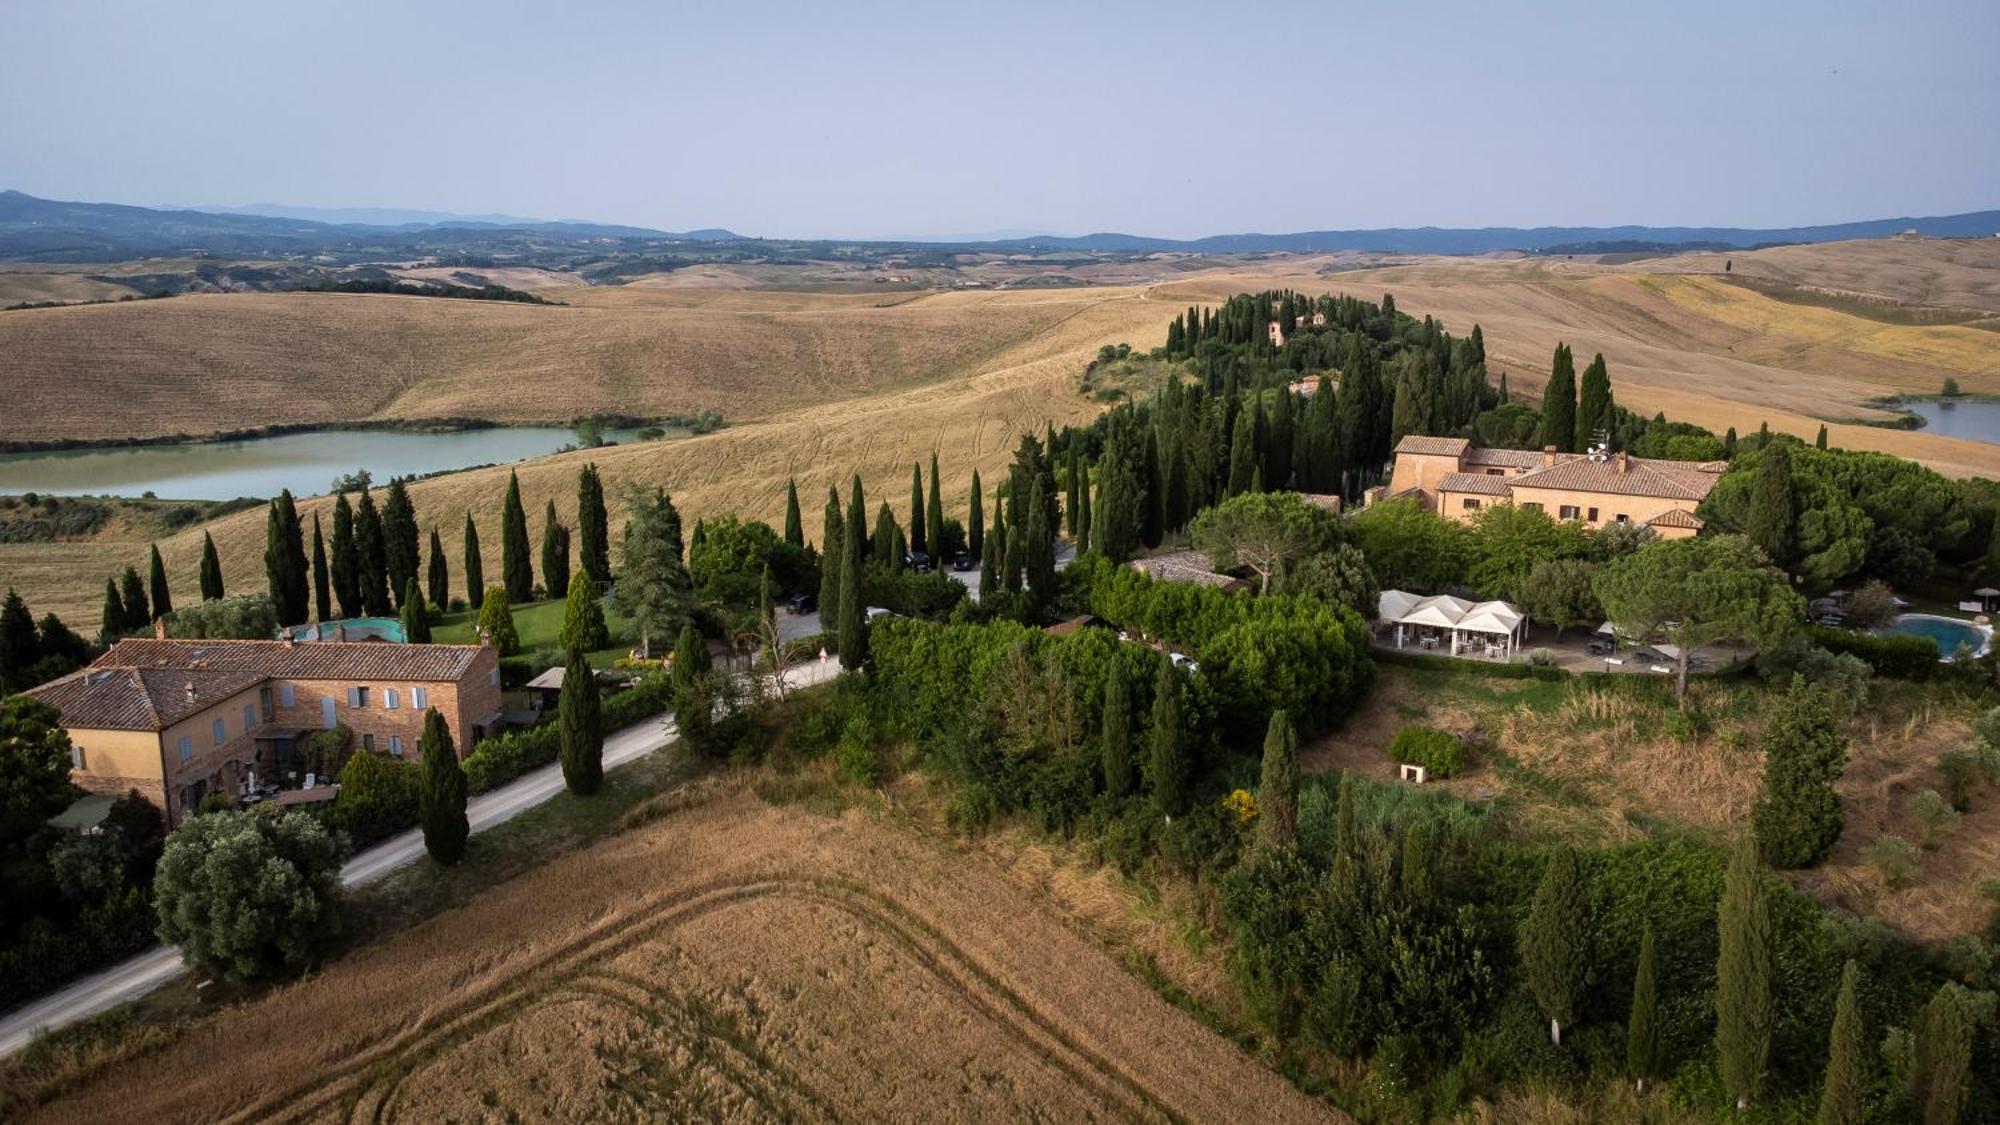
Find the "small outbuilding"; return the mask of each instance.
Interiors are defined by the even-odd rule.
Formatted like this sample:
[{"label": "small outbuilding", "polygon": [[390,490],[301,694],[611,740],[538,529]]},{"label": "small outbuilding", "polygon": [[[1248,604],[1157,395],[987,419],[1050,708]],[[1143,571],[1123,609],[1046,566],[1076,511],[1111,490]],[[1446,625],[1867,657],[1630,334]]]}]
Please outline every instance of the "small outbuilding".
[{"label": "small outbuilding", "polygon": [[1382,625],[1394,628],[1395,647],[1402,648],[1412,641],[1429,650],[1448,644],[1449,654],[1455,656],[1478,652],[1483,645],[1485,656],[1511,660],[1522,644],[1529,622],[1527,613],[1501,600],[1475,602],[1447,595],[1420,596],[1398,590],[1383,591],[1378,600],[1378,619]]}]

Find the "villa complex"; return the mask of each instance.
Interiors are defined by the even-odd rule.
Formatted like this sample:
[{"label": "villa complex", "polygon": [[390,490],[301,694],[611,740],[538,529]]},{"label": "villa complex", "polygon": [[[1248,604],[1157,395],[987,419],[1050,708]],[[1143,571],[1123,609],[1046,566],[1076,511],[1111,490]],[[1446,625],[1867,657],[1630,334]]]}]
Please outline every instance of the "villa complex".
[{"label": "villa complex", "polygon": [[501,701],[497,652],[486,646],[357,642],[125,639],[89,666],[28,693],[56,709],[72,741],[72,781],[91,793],[116,797],[134,789],[161,808],[170,827],[178,823],[213,792],[236,796],[299,768],[298,741],[315,730],[346,726],[354,733],[356,748],[396,756],[415,755],[426,708],[441,711],[461,758],[500,721]]},{"label": "villa complex", "polygon": [[1653,529],[1663,540],[1694,536],[1704,525],[1694,512],[1727,467],[1726,462],[1691,462],[1634,457],[1624,452],[1560,453],[1551,446],[1541,452],[1473,447],[1467,439],[1410,435],[1398,442],[1390,484],[1371,491],[1369,502],[1409,497],[1445,517],[1465,522],[1490,505],[1510,503],[1597,528],[1613,523],[1633,523]]}]

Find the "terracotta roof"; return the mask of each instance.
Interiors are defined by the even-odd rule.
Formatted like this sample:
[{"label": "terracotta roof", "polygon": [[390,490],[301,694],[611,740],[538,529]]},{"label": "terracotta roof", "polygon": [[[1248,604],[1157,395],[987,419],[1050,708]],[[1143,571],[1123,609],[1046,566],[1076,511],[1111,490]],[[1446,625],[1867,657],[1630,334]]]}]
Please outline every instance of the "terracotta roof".
[{"label": "terracotta roof", "polygon": [[1664,527],[1693,529],[1698,531],[1705,527],[1705,523],[1700,518],[1689,512],[1679,509],[1672,509],[1648,521],[1645,526],[1650,527]]},{"label": "terracotta roof", "polygon": [[1131,564],[1134,568],[1157,580],[1221,587],[1239,584],[1241,580],[1213,571],[1208,555],[1193,550],[1182,550],[1135,560]]},{"label": "terracotta roof", "polygon": [[[1478,447],[1467,449],[1460,460],[1467,465],[1487,465],[1526,469],[1541,468],[1545,459],[1544,453],[1537,451]],[[1580,455],[1557,453],[1558,462],[1575,458]]]},{"label": "terracotta roof", "polygon": [[1711,491],[1718,476],[1691,462],[1669,462],[1630,457],[1626,471],[1620,471],[1618,460],[1614,457],[1605,461],[1573,460],[1523,474],[1509,481],[1514,488],[1543,488],[1557,490],[1700,501]]},{"label": "terracotta roof", "polygon": [[66,728],[150,731],[164,729],[228,697],[265,681],[266,674],[240,669],[173,667],[103,667],[94,665],[31,690],[28,694],[57,709]]},{"label": "terracotta roof", "polygon": [[90,667],[177,668],[208,668],[247,671],[280,678],[334,680],[352,679],[452,682],[462,678],[481,649],[477,646],[463,645],[323,641],[295,644],[278,641],[210,640],[164,640],[139,638],[122,640]]},{"label": "terracotta roof", "polygon": [[1425,436],[1412,434],[1404,437],[1399,441],[1393,452],[1399,454],[1405,453],[1426,455],[1461,456],[1470,445],[1469,440],[1462,438]]},{"label": "terracotta roof", "polygon": [[1319,508],[1336,513],[1341,512],[1343,507],[1342,497],[1338,494],[1323,494],[1299,492],[1299,496],[1308,503]]},{"label": "terracotta roof", "polygon": [[1451,473],[1440,477],[1435,486],[1438,493],[1469,493],[1498,496],[1511,496],[1510,478],[1482,473]]}]

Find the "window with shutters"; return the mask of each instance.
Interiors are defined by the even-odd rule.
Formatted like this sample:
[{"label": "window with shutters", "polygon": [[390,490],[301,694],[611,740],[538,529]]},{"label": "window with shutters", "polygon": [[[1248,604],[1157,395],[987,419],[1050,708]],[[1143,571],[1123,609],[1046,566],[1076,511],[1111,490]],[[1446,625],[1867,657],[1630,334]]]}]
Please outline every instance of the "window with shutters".
[{"label": "window with shutters", "polygon": [[212,739],[213,745],[220,746],[226,739],[226,724],[224,719],[217,718],[212,721]]},{"label": "window with shutters", "polygon": [[256,725],[256,717],[257,713],[255,704],[246,703],[243,708],[243,727],[246,732]]},{"label": "window with shutters", "polygon": [[412,687],[412,707],[419,710],[427,709],[428,705],[427,694],[427,689],[423,687]]},{"label": "window with shutters", "polygon": [[371,733],[364,733],[362,739],[363,749],[372,753],[375,748],[375,736]]},{"label": "window with shutters", "polygon": [[403,741],[401,737],[397,735],[391,735],[389,741],[389,751],[392,756],[401,757],[403,753]]},{"label": "window with shutters", "polygon": [[180,763],[188,763],[192,758],[193,754],[191,736],[183,735],[179,737],[177,749]]},{"label": "window with shutters", "polygon": [[1586,519],[1590,522],[1597,522],[1599,515],[1599,510],[1595,507],[1589,507],[1587,511]]},{"label": "window with shutters", "polygon": [[81,771],[86,769],[86,760],[83,746],[73,744],[71,750],[72,768]]},{"label": "window with shutters", "polygon": [[397,689],[387,687],[384,691],[384,708],[388,710],[394,710],[399,708],[399,693]]},{"label": "window with shutters", "polygon": [[282,705],[286,707],[294,707],[296,700],[296,692],[295,685],[288,683],[282,683],[279,687],[279,697]]},{"label": "window with shutters", "polygon": [[349,706],[356,709],[362,709],[368,706],[369,687],[364,686],[356,686],[348,688]]},{"label": "window with shutters", "polygon": [[1566,520],[1578,519],[1580,513],[1578,506],[1572,505],[1563,505],[1559,507],[1559,518]]}]

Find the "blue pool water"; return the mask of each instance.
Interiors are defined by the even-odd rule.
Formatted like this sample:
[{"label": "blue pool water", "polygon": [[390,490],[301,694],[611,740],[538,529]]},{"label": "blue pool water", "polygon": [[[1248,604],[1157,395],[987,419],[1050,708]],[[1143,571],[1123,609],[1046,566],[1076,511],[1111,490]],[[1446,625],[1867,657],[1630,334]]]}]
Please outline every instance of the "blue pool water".
[{"label": "blue pool water", "polygon": [[1927,614],[1904,614],[1898,616],[1893,623],[1877,631],[1884,634],[1928,637],[1936,643],[1943,658],[1950,659],[1962,646],[1977,654],[1984,653],[1990,643],[1991,629],[1957,619]]},{"label": "blue pool water", "polygon": [[298,641],[334,640],[341,636],[350,641],[373,640],[407,643],[407,636],[401,619],[382,617],[361,617],[326,623],[310,624],[293,627],[290,632]]}]

